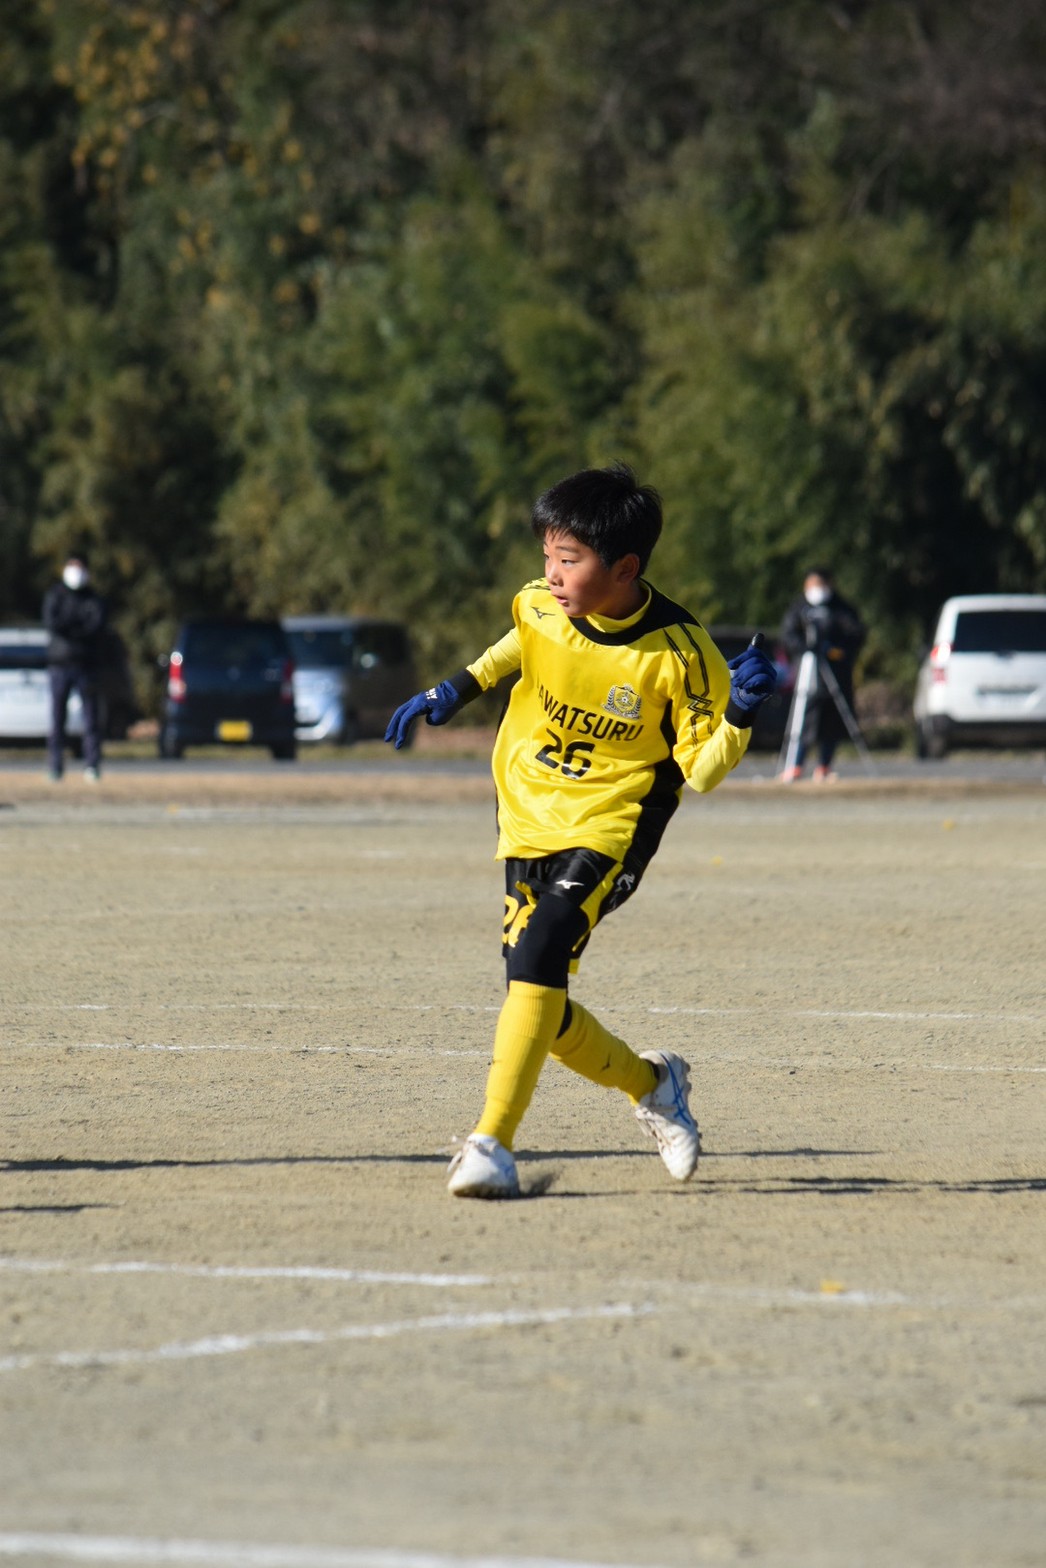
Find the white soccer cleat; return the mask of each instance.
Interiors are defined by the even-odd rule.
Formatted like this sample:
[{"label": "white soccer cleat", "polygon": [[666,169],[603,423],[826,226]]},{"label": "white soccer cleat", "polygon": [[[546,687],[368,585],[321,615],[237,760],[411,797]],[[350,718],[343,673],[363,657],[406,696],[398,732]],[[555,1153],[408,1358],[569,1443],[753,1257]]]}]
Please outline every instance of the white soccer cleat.
[{"label": "white soccer cleat", "polygon": [[689,1064],[675,1052],[651,1051],[639,1054],[656,1068],[659,1083],[635,1105],[635,1115],[648,1133],[656,1140],[662,1160],[671,1175],[681,1182],[692,1177],[697,1165],[700,1149],[700,1136],[697,1124],[689,1108]]},{"label": "white soccer cleat", "polygon": [[455,1196],[493,1199],[516,1198],[520,1195],[517,1171],[512,1153],[493,1137],[474,1133],[469,1136],[449,1164],[448,1190]]}]

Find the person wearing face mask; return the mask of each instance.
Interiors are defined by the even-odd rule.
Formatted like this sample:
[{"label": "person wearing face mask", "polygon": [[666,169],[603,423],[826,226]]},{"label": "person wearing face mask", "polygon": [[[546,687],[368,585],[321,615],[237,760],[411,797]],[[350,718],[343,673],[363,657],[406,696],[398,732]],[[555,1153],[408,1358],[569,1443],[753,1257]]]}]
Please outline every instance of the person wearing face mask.
[{"label": "person wearing face mask", "polygon": [[[836,592],[831,571],[820,566],[805,573],[802,594],[788,607],[781,628],[781,638],[791,658],[798,662],[808,650],[817,654],[817,679],[807,701],[805,719],[795,762],[782,776],[782,782],[794,782],[802,776],[806,757],[816,751],[817,759],[812,775],[814,782],[829,782],[836,778],[832,765],[838,743],[847,737],[847,726],[837,698],[841,696],[852,714],[854,706],[854,664],[868,632],[856,608]],[[834,677],[837,693],[824,673],[825,666]]]},{"label": "person wearing face mask", "polygon": [[86,550],[74,549],[65,563],[60,580],[51,585],[44,596],[42,619],[49,634],[48,661],[51,692],[51,719],[48,743],[49,774],[54,781],[62,778],[64,767],[65,723],[68,703],[73,690],[79,693],[83,716],[84,777],[95,782],[100,777],[101,755],[98,704],[98,669],[102,638],[107,619],[107,604],[91,585]]}]

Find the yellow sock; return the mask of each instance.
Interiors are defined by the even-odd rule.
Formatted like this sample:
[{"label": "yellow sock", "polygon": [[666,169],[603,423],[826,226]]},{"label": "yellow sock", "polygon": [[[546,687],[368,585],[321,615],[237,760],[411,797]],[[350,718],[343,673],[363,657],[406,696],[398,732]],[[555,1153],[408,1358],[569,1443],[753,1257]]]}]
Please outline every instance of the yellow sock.
[{"label": "yellow sock", "polygon": [[493,1061],[488,1075],[484,1110],[475,1132],[494,1137],[511,1151],[516,1130],[529,1104],[541,1070],[561,1024],[566,998],[566,990],[544,987],[522,981],[510,981],[496,1029]]},{"label": "yellow sock", "polygon": [[622,1040],[614,1036],[595,1018],[576,1002],[570,1000],[571,1020],[566,1030],[552,1045],[551,1054],[569,1068],[596,1083],[623,1090],[635,1103],[655,1087],[658,1075],[652,1064],[638,1055]]}]

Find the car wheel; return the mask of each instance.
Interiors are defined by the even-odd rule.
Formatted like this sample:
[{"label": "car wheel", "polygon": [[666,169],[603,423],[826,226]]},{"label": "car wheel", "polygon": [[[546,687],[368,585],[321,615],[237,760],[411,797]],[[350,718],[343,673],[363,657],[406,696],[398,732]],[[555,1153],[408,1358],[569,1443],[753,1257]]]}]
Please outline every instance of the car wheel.
[{"label": "car wheel", "polygon": [[947,731],[942,727],[936,726],[929,720],[920,720],[916,727],[916,754],[922,760],[942,760],[947,756],[949,747]]},{"label": "car wheel", "polygon": [[284,761],[292,761],[296,760],[296,743],[292,741],[288,743],[275,744],[270,747],[272,756],[275,760]]},{"label": "car wheel", "polygon": [[116,741],[126,740],[132,719],[130,711],[126,707],[118,706],[111,710],[105,732],[107,738]]}]

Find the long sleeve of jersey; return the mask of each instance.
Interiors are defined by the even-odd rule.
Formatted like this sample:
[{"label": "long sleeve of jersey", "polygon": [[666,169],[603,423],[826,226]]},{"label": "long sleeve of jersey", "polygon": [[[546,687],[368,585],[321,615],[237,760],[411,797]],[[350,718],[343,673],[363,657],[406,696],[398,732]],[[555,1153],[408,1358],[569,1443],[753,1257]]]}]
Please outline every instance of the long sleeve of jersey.
[{"label": "long sleeve of jersey", "polygon": [[520,671],[498,734],[492,763],[499,804],[499,857],[544,855],[572,847],[585,847],[645,865],[677,806],[684,782],[703,793],[717,786],[746,751],[751,731],[729,721],[730,676],[724,658],[696,618],[652,588],[645,606],[628,622],[567,618],[541,579],[526,585],[513,602],[514,628],[467,669],[484,691],[508,674]]},{"label": "long sleeve of jersey", "polygon": [[521,663],[521,647],[518,627],[514,626],[504,637],[485,651],[478,660],[467,666],[468,673],[472,675],[483,691],[491,690],[502,678],[519,670]]}]

